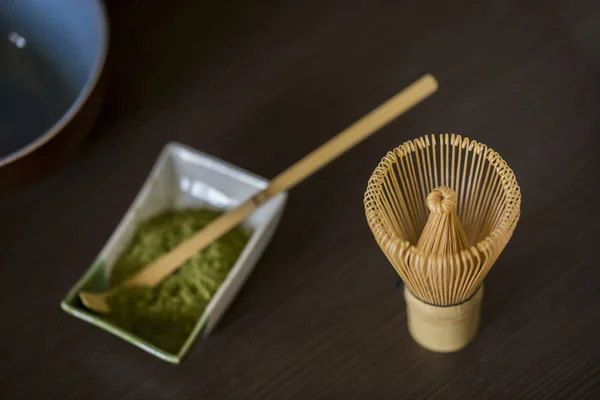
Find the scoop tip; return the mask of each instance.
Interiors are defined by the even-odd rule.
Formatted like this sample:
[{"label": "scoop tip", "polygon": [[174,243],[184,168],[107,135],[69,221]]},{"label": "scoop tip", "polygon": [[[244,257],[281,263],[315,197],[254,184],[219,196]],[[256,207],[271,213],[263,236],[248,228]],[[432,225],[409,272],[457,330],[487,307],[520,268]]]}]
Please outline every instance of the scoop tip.
[{"label": "scoop tip", "polygon": [[89,309],[96,312],[103,314],[107,314],[111,311],[107,303],[106,298],[107,297],[105,293],[95,293],[91,292],[81,291],[79,293],[79,297],[83,304]]}]

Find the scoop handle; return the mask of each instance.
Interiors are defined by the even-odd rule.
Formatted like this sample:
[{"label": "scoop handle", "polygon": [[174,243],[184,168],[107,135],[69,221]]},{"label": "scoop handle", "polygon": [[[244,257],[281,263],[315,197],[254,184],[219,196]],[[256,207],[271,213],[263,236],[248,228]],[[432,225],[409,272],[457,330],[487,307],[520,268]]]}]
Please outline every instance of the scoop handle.
[{"label": "scoop handle", "polygon": [[175,248],[162,256],[130,278],[125,284],[135,284],[153,286],[159,283],[197,252],[202,250],[241,222],[256,208],[277,194],[293,187],[360,142],[426,98],[437,90],[438,84],[432,75],[427,74],[422,77],[328,141],[275,177],[270,183],[267,188],[253,196],[242,204],[214,220],[203,229],[180,244]]},{"label": "scoop handle", "polygon": [[290,188],[296,185],[351,148],[435,92],[439,88],[436,80],[431,74],[426,74],[394,96],[351,125],[322,145],[298,161],[273,179],[269,186],[268,192],[272,195]]}]

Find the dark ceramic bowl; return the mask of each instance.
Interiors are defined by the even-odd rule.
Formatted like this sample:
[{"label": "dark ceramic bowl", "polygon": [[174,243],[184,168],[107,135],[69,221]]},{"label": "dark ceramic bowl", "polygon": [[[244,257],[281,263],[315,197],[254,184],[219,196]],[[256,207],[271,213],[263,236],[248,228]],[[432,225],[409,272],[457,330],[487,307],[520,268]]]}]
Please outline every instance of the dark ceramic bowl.
[{"label": "dark ceramic bowl", "polygon": [[108,25],[104,8],[100,0],[0,0],[0,190],[26,183],[55,164],[73,149],[89,131],[99,111],[103,90],[101,79],[108,46]]}]

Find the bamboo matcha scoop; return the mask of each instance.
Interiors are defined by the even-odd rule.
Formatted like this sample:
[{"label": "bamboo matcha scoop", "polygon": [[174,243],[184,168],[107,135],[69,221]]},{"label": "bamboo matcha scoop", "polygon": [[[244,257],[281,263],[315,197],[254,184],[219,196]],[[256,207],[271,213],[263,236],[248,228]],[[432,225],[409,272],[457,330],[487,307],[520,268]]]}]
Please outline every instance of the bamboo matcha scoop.
[{"label": "bamboo matcha scoop", "polygon": [[[200,231],[129,278],[121,285],[135,285],[156,286],[183,264],[194,254],[203,249],[241,222],[254,210],[275,195],[296,185],[373,133],[429,96],[437,90],[437,82],[432,75],[425,75],[387,101],[281,173],[270,182],[268,187],[213,221]],[[116,288],[109,291],[100,293],[81,291],[78,296],[87,308],[100,313],[110,313],[107,298]]]}]

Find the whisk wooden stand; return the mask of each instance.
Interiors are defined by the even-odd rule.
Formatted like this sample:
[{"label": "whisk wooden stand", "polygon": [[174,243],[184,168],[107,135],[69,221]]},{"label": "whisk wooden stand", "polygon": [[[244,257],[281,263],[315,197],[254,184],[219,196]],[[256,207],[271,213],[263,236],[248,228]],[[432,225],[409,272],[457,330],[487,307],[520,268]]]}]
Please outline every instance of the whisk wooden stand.
[{"label": "whisk wooden stand", "polygon": [[408,327],[413,338],[425,348],[440,352],[449,352],[459,350],[471,341],[478,330],[483,292],[483,280],[508,242],[519,220],[521,195],[513,172],[498,154],[484,145],[458,135],[441,134],[438,141],[434,135],[422,137],[405,143],[387,154],[372,174],[364,198],[366,217],[374,236],[381,248],[404,282]]},{"label": "whisk wooden stand", "polygon": [[429,350],[439,352],[451,352],[459,350],[468,344],[476,334],[480,323],[480,312],[483,295],[483,285],[472,298],[461,304],[452,306],[440,307],[425,303],[417,298],[405,287],[404,294],[406,302],[407,324],[410,333],[417,343]]}]

